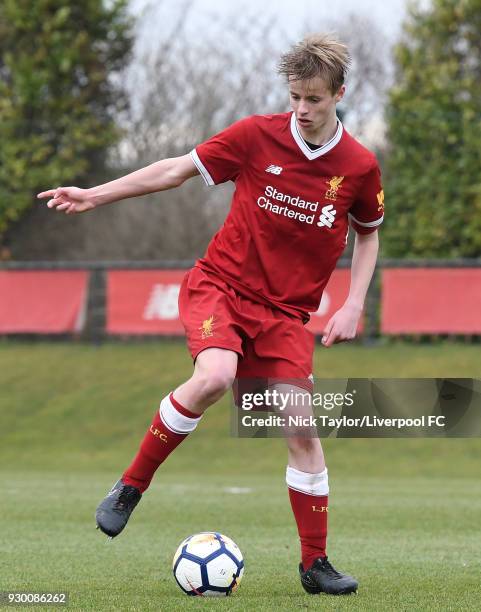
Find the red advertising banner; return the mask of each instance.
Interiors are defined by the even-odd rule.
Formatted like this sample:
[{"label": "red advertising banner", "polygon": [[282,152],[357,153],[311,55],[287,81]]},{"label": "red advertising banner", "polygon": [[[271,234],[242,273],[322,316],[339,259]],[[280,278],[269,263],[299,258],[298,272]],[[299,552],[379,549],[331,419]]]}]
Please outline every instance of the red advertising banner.
[{"label": "red advertising banner", "polygon": [[52,334],[82,331],[85,323],[88,273],[84,271],[4,270],[0,272],[0,334],[27,333],[43,333]]},{"label": "red advertising banner", "polygon": [[[113,270],[108,272],[107,281],[107,330],[108,334],[171,335],[184,335],[184,329],[178,317],[178,294],[186,270]],[[350,270],[339,269],[335,271],[324,293],[319,310],[313,314],[307,328],[319,335],[331,316],[344,302],[349,291]]]},{"label": "red advertising banner", "polygon": [[110,270],[107,276],[107,307],[106,328],[108,334],[135,334],[146,335],[150,334],[179,335],[184,335],[184,329],[179,319],[178,308],[178,296],[182,280],[187,270]]},{"label": "red advertising banner", "polygon": [[411,268],[409,269],[386,269],[382,271],[382,305],[381,332],[387,334],[418,333],[432,334],[455,333],[462,334],[481,334],[481,268]]}]

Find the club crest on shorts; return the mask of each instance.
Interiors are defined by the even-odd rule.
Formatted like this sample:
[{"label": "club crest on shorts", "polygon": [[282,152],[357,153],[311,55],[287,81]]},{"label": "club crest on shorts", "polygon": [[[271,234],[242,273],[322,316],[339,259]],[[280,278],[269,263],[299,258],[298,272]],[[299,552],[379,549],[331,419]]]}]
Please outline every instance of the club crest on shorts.
[{"label": "club crest on shorts", "polygon": [[202,340],[213,336],[214,315],[211,315],[209,318],[203,321],[202,326],[198,328],[201,332],[201,336]]}]

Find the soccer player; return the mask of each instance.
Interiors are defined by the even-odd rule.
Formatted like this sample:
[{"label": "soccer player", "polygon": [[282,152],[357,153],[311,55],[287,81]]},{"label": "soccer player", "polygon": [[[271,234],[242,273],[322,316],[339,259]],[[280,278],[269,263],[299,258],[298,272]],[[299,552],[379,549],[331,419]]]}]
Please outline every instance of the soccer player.
[{"label": "soccer player", "polygon": [[[377,256],[378,240],[377,229],[383,219],[383,195],[376,157],[349,135],[336,115],[336,105],[345,93],[344,81],[350,60],[347,47],[334,37],[313,34],[282,55],[278,71],[286,78],[292,112],[243,118],[182,157],[163,160],[113,181],[93,188],[61,187],[38,194],[40,198],[49,198],[48,207],[73,215],[122,199],[174,188],[200,173],[207,186],[233,180],[235,187],[230,212],[209,246],[206,253],[185,276],[179,296],[179,309],[194,364],[193,376],[163,399],[134,459],[96,510],[97,526],[111,538],[120,534],[158,467],[198,425],[204,411],[230,389],[235,379],[265,378],[291,382],[296,390],[311,390],[313,335],[304,328],[311,312],[317,311],[324,288],[346,244],[349,223],[356,232],[349,294],[343,306],[330,318],[321,341],[325,347],[354,338]],[[308,593],[346,594],[357,591],[357,580],[334,569],[326,555],[328,504],[328,474],[319,438],[294,435],[286,438],[288,447],[287,488],[301,543],[300,581]]]}]

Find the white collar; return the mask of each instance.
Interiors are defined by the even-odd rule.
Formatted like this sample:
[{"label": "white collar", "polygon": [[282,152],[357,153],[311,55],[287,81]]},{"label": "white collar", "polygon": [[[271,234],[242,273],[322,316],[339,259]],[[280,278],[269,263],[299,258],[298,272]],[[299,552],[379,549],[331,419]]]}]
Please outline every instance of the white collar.
[{"label": "white collar", "polygon": [[337,119],[337,130],[333,137],[327,142],[316,150],[312,150],[306,143],[300,132],[294,112],[291,115],[290,127],[292,135],[300,149],[309,160],[315,159],[325,154],[338,144],[341,139],[343,132],[343,126],[338,117]]}]

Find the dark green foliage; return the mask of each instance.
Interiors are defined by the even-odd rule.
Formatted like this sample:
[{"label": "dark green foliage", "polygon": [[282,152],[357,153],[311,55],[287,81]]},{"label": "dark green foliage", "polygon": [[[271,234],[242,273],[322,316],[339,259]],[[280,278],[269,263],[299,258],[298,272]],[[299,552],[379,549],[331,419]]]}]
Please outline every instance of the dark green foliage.
[{"label": "dark green foliage", "polygon": [[395,257],[476,257],[481,255],[481,106],[481,0],[433,0],[429,9],[424,11],[412,6],[405,26],[403,39],[395,49],[396,77],[387,110],[390,147],[385,180],[386,188],[386,225],[384,233],[385,254]]},{"label": "dark green foliage", "polygon": [[119,137],[113,118],[126,104],[121,85],[112,79],[125,66],[131,46],[131,21],[126,11],[126,0],[113,0],[107,3],[100,0],[83,0],[77,3],[66,0],[3,0],[0,4],[0,237],[10,225],[36,204],[34,194],[39,190],[83,179],[92,171],[99,172],[105,165],[105,151]]}]

